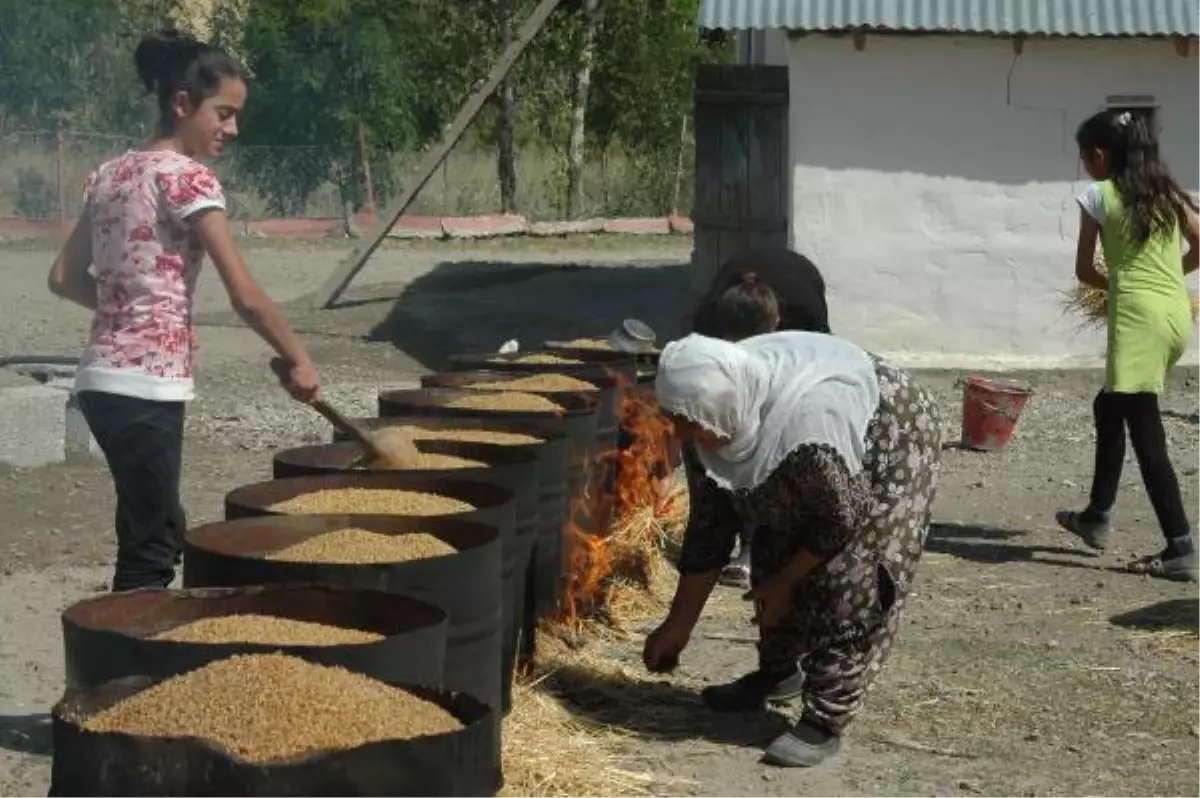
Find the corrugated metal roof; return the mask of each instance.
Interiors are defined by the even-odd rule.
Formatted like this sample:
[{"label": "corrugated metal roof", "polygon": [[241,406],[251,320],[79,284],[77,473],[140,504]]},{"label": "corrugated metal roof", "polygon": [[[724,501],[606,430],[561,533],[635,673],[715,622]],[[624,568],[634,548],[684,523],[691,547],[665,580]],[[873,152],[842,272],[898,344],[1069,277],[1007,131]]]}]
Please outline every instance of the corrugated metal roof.
[{"label": "corrugated metal roof", "polygon": [[701,0],[699,23],[703,29],[782,29],[820,31],[835,31],[859,28],[912,32],[947,32],[992,35],[1016,34],[1085,37],[1110,36],[1200,36],[1200,17],[1197,0]]}]

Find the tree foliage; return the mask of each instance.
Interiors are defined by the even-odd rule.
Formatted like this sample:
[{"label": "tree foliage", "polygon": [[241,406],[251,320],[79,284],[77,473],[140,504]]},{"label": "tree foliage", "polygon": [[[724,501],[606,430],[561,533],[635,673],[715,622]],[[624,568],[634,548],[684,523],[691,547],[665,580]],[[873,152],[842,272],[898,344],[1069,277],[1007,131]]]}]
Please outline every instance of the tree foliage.
[{"label": "tree foliage", "polygon": [[177,0],[0,0],[0,115],[9,122],[30,127],[59,125],[121,132],[140,129],[150,118],[138,83],[132,57],[133,48],[145,32],[166,22],[177,8]]},{"label": "tree foliage", "polygon": [[[316,188],[333,181],[348,204],[361,205],[361,156],[370,158],[377,193],[388,195],[399,177],[390,166],[396,153],[410,153],[428,144],[484,75],[535,4],[529,0],[216,0],[213,37],[239,55],[252,72],[250,95],[228,182],[250,182],[279,214],[301,211]],[[52,128],[57,119],[72,127],[126,133],[144,132],[150,115],[132,67],[132,50],[140,36],[177,13],[181,0],[0,0],[0,122]],[[639,162],[638,178],[668,191],[681,143],[681,122],[690,114],[693,70],[697,63],[728,58],[728,47],[703,42],[696,27],[698,0],[599,0],[590,89],[587,93],[585,149],[592,153],[618,147]],[[463,144],[502,151],[504,135],[513,134],[515,151],[551,160],[563,178],[556,187],[565,202],[572,113],[585,38],[584,0],[565,0],[521,59],[509,82],[509,90],[488,107]],[[516,126],[505,130],[503,109]]]}]

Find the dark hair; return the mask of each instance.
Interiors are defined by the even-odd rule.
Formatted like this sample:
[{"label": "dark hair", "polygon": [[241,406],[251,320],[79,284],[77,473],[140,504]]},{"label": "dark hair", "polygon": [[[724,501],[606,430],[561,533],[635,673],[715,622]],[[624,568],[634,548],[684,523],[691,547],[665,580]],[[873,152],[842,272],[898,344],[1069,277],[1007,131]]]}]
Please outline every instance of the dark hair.
[{"label": "dark hair", "polygon": [[695,307],[690,318],[691,328],[698,333],[711,336],[719,336],[716,319],[717,305],[727,290],[739,286],[745,273],[754,273],[756,283],[773,290],[779,316],[778,329],[830,333],[825,284],[820,272],[811,260],[785,247],[777,245],[762,245],[737,252],[720,267],[708,290]]},{"label": "dark hair", "polygon": [[1079,126],[1075,140],[1081,151],[1100,150],[1107,152],[1109,157],[1109,175],[1128,212],[1129,233],[1138,245],[1144,245],[1152,234],[1170,234],[1184,217],[1187,208],[1197,209],[1195,201],[1171,176],[1164,163],[1160,160],[1159,145],[1150,114],[1133,110],[1109,109],[1093,115]]},{"label": "dark hair", "polygon": [[161,132],[168,133],[173,129],[171,108],[175,95],[181,91],[186,91],[191,102],[196,106],[215,93],[223,79],[244,77],[244,73],[237,61],[219,47],[197,40],[174,29],[168,28],[145,35],[133,53],[137,72],[147,92],[156,94],[160,116],[159,123]]},{"label": "dark hair", "polygon": [[778,328],[780,321],[780,311],[778,297],[772,288],[760,282],[757,273],[750,271],[738,273],[738,282],[724,291],[717,300],[714,307],[714,319],[718,336],[727,340],[735,341],[774,331]]}]

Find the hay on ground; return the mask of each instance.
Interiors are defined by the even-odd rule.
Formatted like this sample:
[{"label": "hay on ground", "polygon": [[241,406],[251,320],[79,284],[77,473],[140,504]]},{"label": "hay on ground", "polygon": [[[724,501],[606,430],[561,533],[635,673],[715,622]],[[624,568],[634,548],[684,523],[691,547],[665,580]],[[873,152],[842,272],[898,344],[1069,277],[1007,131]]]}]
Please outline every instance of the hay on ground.
[{"label": "hay on ground", "polygon": [[[540,628],[533,673],[514,685],[513,708],[504,725],[505,788],[501,795],[552,796],[604,795],[633,796],[679,792],[685,781],[642,770],[631,752],[632,735],[604,721],[607,712],[614,717],[653,716],[655,724],[682,734],[695,726],[695,708],[680,706],[677,690],[655,687],[664,678],[604,655],[612,637],[628,638],[635,628],[665,616],[676,578],[667,561],[668,553],[679,545],[688,513],[686,480],[676,479],[667,513],[656,517],[651,508],[640,509],[614,525],[606,541],[616,566],[608,581],[607,614],[570,627],[545,621]],[[570,708],[589,707],[588,717]]]}]

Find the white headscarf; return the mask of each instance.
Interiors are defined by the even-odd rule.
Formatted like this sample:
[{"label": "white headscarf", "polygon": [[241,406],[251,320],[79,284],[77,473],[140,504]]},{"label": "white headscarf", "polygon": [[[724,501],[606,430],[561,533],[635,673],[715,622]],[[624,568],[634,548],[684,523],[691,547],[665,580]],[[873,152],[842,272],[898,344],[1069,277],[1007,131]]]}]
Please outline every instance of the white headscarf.
[{"label": "white headscarf", "polygon": [[699,457],[712,479],[726,489],[743,490],[760,486],[788,455],[804,444],[825,444],[837,450],[853,473],[861,470],[867,427],[881,400],[876,373],[870,356],[854,344],[828,334],[788,331],[758,336],[736,343],[694,334],[667,345],[662,351],[656,381],[657,400],[665,411],[691,420],[730,443],[712,452],[699,448]]}]

